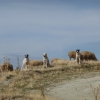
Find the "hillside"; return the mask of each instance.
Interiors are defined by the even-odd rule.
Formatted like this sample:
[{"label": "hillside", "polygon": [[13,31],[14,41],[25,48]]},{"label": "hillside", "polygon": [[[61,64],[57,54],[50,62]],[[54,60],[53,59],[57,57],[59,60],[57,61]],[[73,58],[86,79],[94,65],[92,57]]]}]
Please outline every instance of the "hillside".
[{"label": "hillside", "polygon": [[[37,67],[36,65],[32,70],[28,71],[23,71],[15,70],[11,72],[7,72],[1,73],[0,80],[0,96],[1,100],[8,100],[8,98],[12,100],[17,100],[18,98],[22,99],[33,100],[56,100],[58,99],[53,96],[49,96],[48,93],[52,88],[58,85],[60,84],[58,83],[66,82],[64,81],[68,82],[75,79],[75,80],[80,78],[83,77],[87,77],[87,78],[91,76],[96,75],[99,73],[100,69],[100,62],[90,62],[84,63],[80,65],[74,63],[66,62],[68,63],[63,63],[50,68],[44,69],[46,68],[42,68],[42,66]],[[94,73],[96,74],[93,74]]]}]

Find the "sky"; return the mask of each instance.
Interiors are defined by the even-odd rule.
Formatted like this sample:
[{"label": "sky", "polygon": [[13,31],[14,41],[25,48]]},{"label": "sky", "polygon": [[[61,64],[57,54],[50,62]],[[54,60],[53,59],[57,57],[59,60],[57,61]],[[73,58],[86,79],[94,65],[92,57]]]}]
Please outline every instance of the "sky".
[{"label": "sky", "polygon": [[90,51],[95,53],[96,57],[100,60],[100,52],[99,54],[100,48],[100,0],[0,0],[0,52],[0,63],[2,64],[4,61],[4,57],[9,57],[11,62],[15,68],[18,64],[17,57],[19,57],[19,62],[21,67],[22,63],[22,59],[23,61],[24,57],[25,54],[29,54],[29,58],[32,60],[33,59],[37,59],[42,60],[43,58],[43,53],[47,53],[50,60],[53,58],[60,58],[69,59],[68,56],[68,52],[72,50],[80,49],[80,51]]}]

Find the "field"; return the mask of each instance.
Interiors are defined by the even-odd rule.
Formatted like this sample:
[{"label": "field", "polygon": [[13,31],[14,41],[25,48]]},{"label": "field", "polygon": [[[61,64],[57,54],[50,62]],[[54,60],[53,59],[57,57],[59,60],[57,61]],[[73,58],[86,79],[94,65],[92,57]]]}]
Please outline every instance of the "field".
[{"label": "field", "polygon": [[[79,65],[72,61],[73,62],[67,61],[60,61],[56,63],[58,64],[53,65],[53,67],[47,68],[47,69],[42,66],[34,66],[34,68],[28,71],[23,71],[15,70],[12,72],[7,72],[1,73],[0,80],[0,99],[3,100],[58,100],[57,97],[52,96],[48,95],[48,91],[52,88],[56,86],[58,86],[56,85],[65,81],[68,82],[71,80],[75,79],[75,80],[81,77],[87,77],[89,76],[87,75],[92,76],[94,72],[96,76],[100,71],[100,62],[93,61],[83,62],[83,63]],[[94,96],[94,100],[100,100],[95,98],[97,97],[95,96]],[[93,90],[93,88],[90,89]],[[94,91],[93,92],[94,94]]]}]

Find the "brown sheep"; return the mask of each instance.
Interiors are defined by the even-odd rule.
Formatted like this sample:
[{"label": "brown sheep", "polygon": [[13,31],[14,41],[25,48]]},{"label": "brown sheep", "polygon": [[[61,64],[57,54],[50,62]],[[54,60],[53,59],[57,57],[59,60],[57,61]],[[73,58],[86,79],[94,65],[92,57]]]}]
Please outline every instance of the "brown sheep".
[{"label": "brown sheep", "polygon": [[39,66],[43,65],[43,61],[39,60],[30,60],[29,62],[31,69],[32,67],[33,66]]},{"label": "brown sheep", "polygon": [[58,60],[61,60],[58,58],[54,58],[51,60],[51,64],[56,64]]},{"label": "brown sheep", "polygon": [[[72,57],[75,61],[76,57],[76,51],[70,51],[69,50],[68,55],[71,61],[71,59]],[[84,55],[80,53],[81,62],[84,58]]]},{"label": "brown sheep", "polygon": [[64,59],[57,58],[53,58],[51,61],[51,65],[56,65],[67,64],[68,61]]},{"label": "brown sheep", "polygon": [[2,73],[4,71],[13,71],[13,65],[8,62],[6,62],[1,65],[1,69]]},{"label": "brown sheep", "polygon": [[59,59],[60,61],[60,58],[54,58],[51,60],[51,64],[55,64]]},{"label": "brown sheep", "polygon": [[98,61],[94,53],[88,51],[84,51],[80,53],[83,55],[84,55],[84,60],[91,60]]},{"label": "brown sheep", "polygon": [[75,61],[76,55],[76,51],[70,51],[69,50],[68,55],[71,61],[71,59],[72,57]]}]

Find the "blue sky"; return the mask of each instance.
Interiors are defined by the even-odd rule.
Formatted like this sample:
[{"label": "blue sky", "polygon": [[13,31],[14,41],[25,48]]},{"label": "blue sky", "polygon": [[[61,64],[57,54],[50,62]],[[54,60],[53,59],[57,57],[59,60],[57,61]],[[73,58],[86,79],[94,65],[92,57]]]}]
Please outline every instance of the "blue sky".
[{"label": "blue sky", "polygon": [[21,65],[24,55],[28,53],[30,57],[30,59],[38,59],[42,60],[42,56],[44,52],[47,52],[48,54],[49,59],[51,59],[55,57],[68,59],[68,55],[67,55],[70,50],[74,50],[79,49],[82,51],[87,50],[95,53],[99,61],[100,59],[100,55],[99,50],[100,52],[100,45],[99,47],[100,41],[100,0],[8,0],[0,0],[0,52],[1,50],[0,55],[1,64],[4,60],[3,59],[4,56],[10,57],[11,62],[16,68],[17,64],[17,56],[19,57],[20,61],[20,65]]}]

